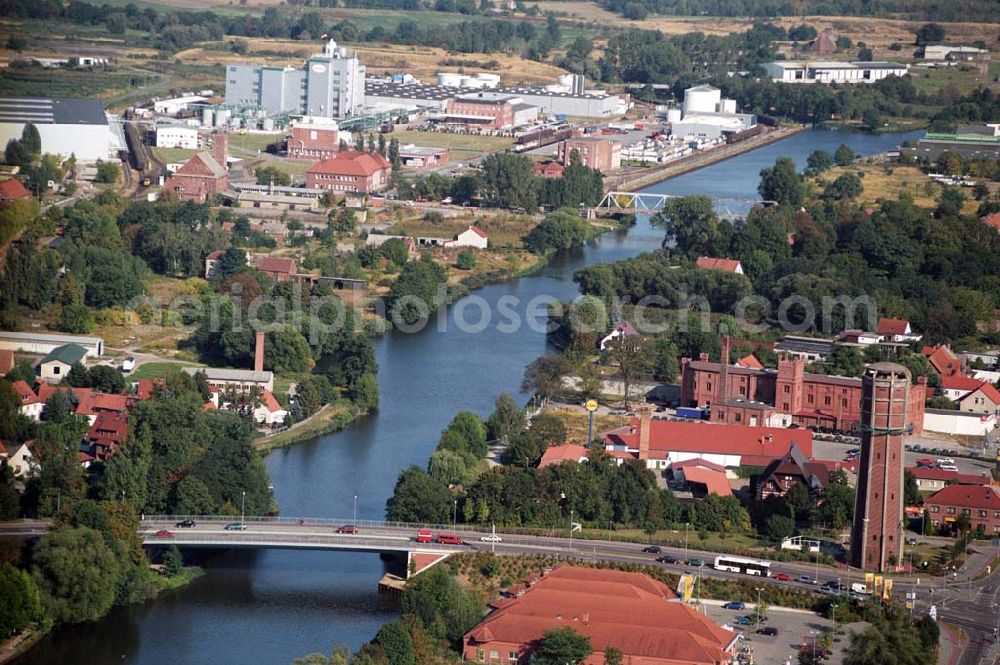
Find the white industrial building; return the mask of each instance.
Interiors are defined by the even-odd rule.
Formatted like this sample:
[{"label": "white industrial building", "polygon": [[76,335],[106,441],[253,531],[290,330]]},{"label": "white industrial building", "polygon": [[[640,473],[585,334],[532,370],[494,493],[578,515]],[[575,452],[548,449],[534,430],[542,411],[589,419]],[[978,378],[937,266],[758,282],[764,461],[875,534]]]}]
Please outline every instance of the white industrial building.
[{"label": "white industrial building", "polygon": [[923,59],[930,61],[972,61],[980,59],[989,59],[989,50],[971,46],[938,44],[925,46],[923,50]]},{"label": "white industrial building", "polygon": [[710,85],[699,85],[685,90],[682,108],[684,116],[700,113],[736,113],[736,101],[732,99],[722,99],[720,89]]},{"label": "white industrial building", "polygon": [[199,136],[197,128],[178,126],[167,125],[156,127],[156,147],[161,148],[172,148],[195,149],[199,149]]},{"label": "white industrial building", "polygon": [[16,332],[0,331],[0,349],[30,354],[44,355],[50,353],[57,348],[70,344],[74,344],[84,348],[87,356],[94,357],[103,355],[104,349],[104,339],[96,337],[47,333]]},{"label": "white industrial building", "polygon": [[902,76],[908,73],[908,65],[890,62],[781,61],[763,64],[764,69],[774,81],[788,83],[868,83],[894,76]]},{"label": "white industrial building", "polygon": [[190,110],[193,105],[203,103],[208,99],[206,97],[198,95],[185,96],[155,101],[153,105],[155,114],[174,116],[183,111]]},{"label": "white industrial building", "polygon": [[323,52],[309,57],[301,68],[248,65],[228,65],[227,70],[225,101],[231,105],[249,104],[257,106],[271,114],[287,113],[331,117],[342,117],[359,114],[364,105],[365,87],[365,67],[361,64],[356,54],[330,40],[324,47]]},{"label": "white industrial building", "polygon": [[42,153],[52,153],[66,159],[74,154],[79,162],[93,162],[99,159],[108,159],[115,145],[103,104],[99,99],[9,97],[0,99],[0,145],[6,145],[11,138],[20,139],[25,124],[32,122],[38,130],[41,140]]},{"label": "white industrial building", "polygon": [[722,98],[720,89],[710,85],[699,85],[685,90],[681,109],[672,109],[667,112],[673,137],[684,139],[699,139],[711,141],[717,141],[727,134],[735,134],[752,129],[756,124],[756,117],[751,114],[736,114],[736,100]]},{"label": "white industrial building", "polygon": [[498,88],[500,84],[500,76],[496,74],[482,72],[471,75],[461,73],[441,72],[436,75],[438,86],[480,89],[488,88],[493,89]]}]

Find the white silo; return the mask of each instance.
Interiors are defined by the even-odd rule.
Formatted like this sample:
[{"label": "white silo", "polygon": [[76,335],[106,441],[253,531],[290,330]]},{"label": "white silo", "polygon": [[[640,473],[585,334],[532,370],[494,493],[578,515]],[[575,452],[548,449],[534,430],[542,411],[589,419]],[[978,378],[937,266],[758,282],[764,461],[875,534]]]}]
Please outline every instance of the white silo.
[{"label": "white silo", "polygon": [[732,114],[736,113],[736,100],[732,99],[722,99],[721,102],[721,106],[720,111],[724,113],[728,113]]},{"label": "white silo", "polygon": [[203,108],[202,111],[202,126],[207,127],[212,127],[214,122],[214,111],[210,108]]},{"label": "white silo", "polygon": [[450,72],[442,72],[437,74],[437,83],[439,86],[450,87],[460,87],[463,76],[461,74]]},{"label": "white silo", "polygon": [[487,81],[480,79],[474,76],[463,76],[460,82],[460,86],[463,88],[480,89],[488,87],[487,85]]},{"label": "white silo", "polygon": [[685,116],[691,113],[713,113],[718,111],[721,98],[721,91],[713,86],[709,85],[700,85],[684,90],[683,110]]},{"label": "white silo", "polygon": [[262,121],[262,127],[263,131],[269,132],[274,130],[274,122],[273,118],[265,117]]},{"label": "white silo", "polygon": [[681,109],[675,108],[671,108],[667,110],[667,121],[672,124],[681,121]]},{"label": "white silo", "polygon": [[225,127],[228,123],[231,116],[231,111],[228,109],[219,109],[215,115],[215,127]]},{"label": "white silo", "polygon": [[485,82],[485,87],[494,88],[499,87],[501,77],[497,74],[482,72],[476,74],[476,78]]}]

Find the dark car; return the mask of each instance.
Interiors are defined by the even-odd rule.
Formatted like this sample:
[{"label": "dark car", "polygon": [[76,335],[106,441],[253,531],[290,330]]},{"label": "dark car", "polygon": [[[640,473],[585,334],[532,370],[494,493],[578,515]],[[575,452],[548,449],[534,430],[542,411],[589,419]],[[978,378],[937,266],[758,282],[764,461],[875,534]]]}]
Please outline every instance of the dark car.
[{"label": "dark car", "polygon": [[767,636],[774,636],[778,635],[778,629],[769,625],[768,627],[764,627],[757,630],[757,634]]},{"label": "dark car", "polygon": [[344,525],[336,528],[336,533],[341,534],[358,534],[358,528],[354,525]]},{"label": "dark car", "polygon": [[196,526],[196,522],[190,519],[186,519],[175,524],[176,528],[193,528]]},{"label": "dark car", "polygon": [[653,545],[645,547],[641,550],[646,553],[651,553],[658,554],[662,552],[661,547]]},{"label": "dark car", "polygon": [[691,557],[686,561],[686,565],[694,567],[700,567],[705,565],[703,559]]},{"label": "dark car", "polygon": [[663,555],[656,558],[657,562],[665,564],[675,564],[679,562],[675,557],[668,555]]},{"label": "dark car", "polygon": [[242,531],[247,529],[247,525],[240,522],[232,523],[226,525],[223,529],[230,531]]},{"label": "dark car", "polygon": [[723,609],[734,610],[745,610],[745,603],[741,601],[732,601],[723,605]]}]

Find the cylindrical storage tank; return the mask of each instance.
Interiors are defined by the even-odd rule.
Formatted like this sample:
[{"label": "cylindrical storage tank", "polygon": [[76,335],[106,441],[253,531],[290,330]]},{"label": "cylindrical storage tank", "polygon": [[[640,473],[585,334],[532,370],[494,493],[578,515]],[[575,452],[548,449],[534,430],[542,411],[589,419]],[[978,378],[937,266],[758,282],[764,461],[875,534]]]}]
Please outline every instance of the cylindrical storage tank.
[{"label": "cylindrical storage tank", "polygon": [[262,127],[263,131],[274,131],[274,120],[269,117],[265,117],[262,121]]},{"label": "cylindrical storage tank", "polygon": [[736,100],[732,99],[724,99],[721,103],[721,111],[724,113],[736,113]]},{"label": "cylindrical storage tank", "polygon": [[670,123],[675,123],[680,121],[682,116],[680,109],[675,108],[667,109],[667,121]]},{"label": "cylindrical storage tank", "polygon": [[486,82],[473,76],[463,76],[460,81],[461,87],[465,88],[469,88],[478,89],[486,87]]},{"label": "cylindrical storage tank", "polygon": [[487,83],[487,87],[494,88],[499,86],[501,80],[499,74],[481,72],[476,74],[476,78],[483,81]]},{"label": "cylindrical storage tank", "polygon": [[558,84],[567,88],[572,89],[574,78],[573,74],[567,74],[558,76]]},{"label": "cylindrical storage tank", "polygon": [[460,87],[463,76],[461,74],[448,72],[437,73],[437,83],[439,86],[452,87]]},{"label": "cylindrical storage tank", "polygon": [[213,126],[214,120],[214,113],[212,109],[208,108],[204,108],[202,111],[202,126],[209,127]]},{"label": "cylindrical storage tank", "polygon": [[227,109],[221,109],[216,112],[215,119],[215,127],[222,127],[226,126],[231,116],[231,111]]},{"label": "cylindrical storage tank", "polygon": [[690,113],[713,113],[717,111],[717,107],[720,103],[721,93],[719,89],[709,86],[697,86],[686,90],[685,89],[683,106],[685,114]]}]

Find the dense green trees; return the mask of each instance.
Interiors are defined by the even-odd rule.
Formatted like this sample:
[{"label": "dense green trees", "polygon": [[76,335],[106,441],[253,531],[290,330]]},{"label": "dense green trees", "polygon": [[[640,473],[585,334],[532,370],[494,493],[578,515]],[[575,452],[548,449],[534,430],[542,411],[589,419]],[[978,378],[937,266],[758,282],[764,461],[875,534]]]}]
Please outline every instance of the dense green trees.
[{"label": "dense green trees", "polygon": [[447,523],[451,517],[452,499],[447,486],[431,477],[418,467],[412,466],[401,473],[396,483],[392,497],[388,500],[386,513],[389,520],[422,523]]},{"label": "dense green trees", "polygon": [[581,635],[571,628],[554,628],[545,631],[537,647],[532,651],[532,662],[538,665],[575,665],[583,662],[593,651],[589,638]]},{"label": "dense green trees", "polygon": [[804,195],[804,188],[793,161],[786,157],[779,157],[773,166],[761,170],[760,174],[761,178],[758,191],[763,199],[767,201],[774,201],[781,205],[788,205],[797,206],[802,203]]},{"label": "dense green trees", "polygon": [[448,573],[445,566],[434,566],[408,583],[407,591],[402,600],[402,610],[404,614],[416,617],[431,637],[453,643],[460,641],[463,635],[482,618],[485,607],[474,593],[462,587],[454,576]]},{"label": "dense green trees", "polygon": [[115,599],[115,587],[121,574],[118,562],[99,532],[86,527],[65,527],[52,532],[43,537],[33,551],[32,562],[32,576],[38,588],[43,606],[56,622],[77,623],[99,619],[109,610]]},{"label": "dense green trees", "polygon": [[445,269],[427,258],[411,262],[405,265],[398,279],[392,285],[385,302],[387,317],[398,325],[412,326],[430,317],[445,301],[445,284],[446,278]]},{"label": "dense green trees", "polygon": [[413,643],[409,632],[400,620],[396,620],[383,625],[379,630],[374,639],[374,643],[381,647],[389,663],[403,665],[415,665],[416,662]]},{"label": "dense green trees", "polygon": [[564,250],[581,245],[591,237],[593,232],[587,221],[581,217],[577,211],[570,208],[562,208],[545,216],[542,221],[525,236],[523,240],[525,247],[536,253],[542,254],[552,251]]},{"label": "dense green trees", "polygon": [[488,155],[481,162],[483,202],[490,206],[534,211],[538,203],[538,184],[533,169],[531,160],[525,155],[501,152]]},{"label": "dense green trees", "polygon": [[0,597],[3,601],[0,605],[0,639],[4,639],[24,629],[34,622],[41,620],[42,616],[42,609],[38,590],[34,580],[28,573],[16,568],[6,561],[0,564]]}]

